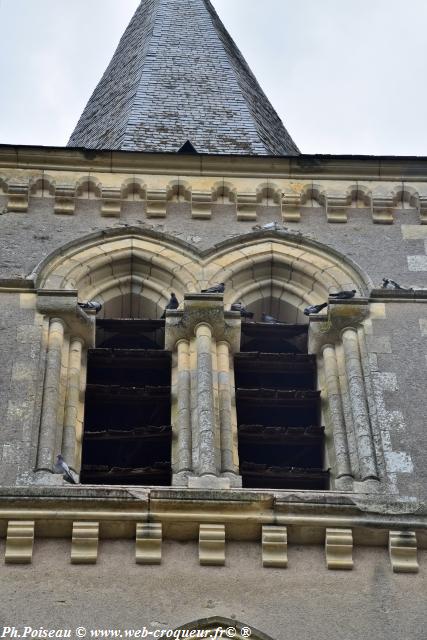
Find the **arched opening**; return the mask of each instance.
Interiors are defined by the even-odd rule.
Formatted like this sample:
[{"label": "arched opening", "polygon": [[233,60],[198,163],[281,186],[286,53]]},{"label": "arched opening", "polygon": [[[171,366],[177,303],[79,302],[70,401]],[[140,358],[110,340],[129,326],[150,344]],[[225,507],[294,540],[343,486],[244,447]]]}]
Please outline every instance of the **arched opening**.
[{"label": "arched opening", "polygon": [[[87,351],[87,376],[85,388],[80,478],[83,483],[171,485],[171,353],[164,350],[164,321],[161,317],[172,289],[181,301],[185,290],[194,289],[195,281],[192,272],[185,267],[191,263],[191,258],[183,248],[177,249],[173,244],[127,231],[119,233],[99,234],[64,248],[39,270],[38,285],[43,288],[74,289],[78,291],[80,301],[96,301],[103,305],[96,319],[96,346]],[[75,451],[75,460],[66,461],[73,467],[79,466],[80,452]]]}]

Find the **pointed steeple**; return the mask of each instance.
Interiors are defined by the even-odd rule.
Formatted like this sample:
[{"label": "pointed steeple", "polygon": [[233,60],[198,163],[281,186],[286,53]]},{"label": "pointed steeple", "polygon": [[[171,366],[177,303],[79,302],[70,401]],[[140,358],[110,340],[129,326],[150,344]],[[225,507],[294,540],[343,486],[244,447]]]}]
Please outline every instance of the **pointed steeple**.
[{"label": "pointed steeple", "polygon": [[179,152],[189,140],[199,154],[295,155],[299,153],[298,149],[253,75],[245,60],[223,25],[209,0],[142,0],[121,41],[105,73],[89,101],[69,141],[69,146],[99,149],[157,152]]}]

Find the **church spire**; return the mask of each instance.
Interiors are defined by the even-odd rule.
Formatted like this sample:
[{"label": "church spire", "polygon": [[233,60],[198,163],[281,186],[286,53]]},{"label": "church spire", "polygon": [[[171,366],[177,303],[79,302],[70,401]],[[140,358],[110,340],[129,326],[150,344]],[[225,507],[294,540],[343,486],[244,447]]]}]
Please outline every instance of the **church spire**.
[{"label": "church spire", "polygon": [[90,99],[69,141],[69,146],[99,149],[157,152],[178,152],[189,143],[197,153],[264,155],[294,155],[300,153],[256,80],[242,55],[224,27],[209,0],[142,0],[101,80]]}]

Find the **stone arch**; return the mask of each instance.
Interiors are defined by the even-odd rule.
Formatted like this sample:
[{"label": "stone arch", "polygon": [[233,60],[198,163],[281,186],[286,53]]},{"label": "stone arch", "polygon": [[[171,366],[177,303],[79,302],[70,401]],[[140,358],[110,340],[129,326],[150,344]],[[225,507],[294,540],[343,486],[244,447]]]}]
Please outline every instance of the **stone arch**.
[{"label": "stone arch", "polygon": [[138,201],[143,200],[146,194],[146,187],[144,183],[140,180],[136,178],[131,178],[124,181],[121,188],[121,196],[123,200]]},{"label": "stone arch", "polygon": [[[206,637],[215,638],[217,633],[217,638],[226,637],[225,630],[231,628],[237,632],[233,637],[237,640],[243,640],[248,637],[246,629],[250,629],[250,638],[253,640],[273,640],[270,636],[262,632],[255,628],[250,624],[241,622],[234,619],[220,616],[214,616],[212,617],[199,619],[182,625],[176,628],[175,631],[182,630],[189,631],[206,631]],[[221,628],[223,631],[223,635],[217,630]]]},{"label": "stone arch", "polygon": [[102,197],[102,186],[100,182],[94,178],[89,176],[85,176],[78,180],[76,184],[76,197],[80,198],[84,198],[93,199]]},{"label": "stone arch", "polygon": [[400,209],[419,209],[419,195],[416,189],[407,185],[402,185],[393,189],[392,196],[393,207]]},{"label": "stone arch", "polygon": [[56,187],[54,180],[48,176],[45,175],[40,177],[33,180],[30,185],[30,195],[38,197],[54,196]]},{"label": "stone arch", "polygon": [[277,206],[281,204],[282,194],[281,189],[275,183],[267,182],[259,185],[257,189],[257,200],[258,204],[265,206]]},{"label": "stone arch", "polygon": [[211,257],[209,268],[211,282],[226,282],[225,302],[231,304],[240,300],[258,317],[263,311],[277,316],[286,322],[307,322],[302,309],[311,304],[318,304],[327,300],[329,293],[345,288],[356,289],[359,295],[366,295],[369,289],[367,278],[355,264],[337,252],[319,243],[284,233],[278,234],[261,233],[248,236],[241,236],[221,245]]},{"label": "stone arch", "polygon": [[228,182],[222,180],[215,183],[212,188],[212,200],[214,203],[225,204],[235,204],[237,196],[236,190],[232,183]]},{"label": "stone arch", "polygon": [[179,180],[174,180],[169,183],[166,190],[168,202],[191,202],[191,185],[185,181]]},{"label": "stone arch", "polygon": [[97,233],[74,242],[55,252],[35,269],[36,285],[39,289],[51,289],[78,290],[79,300],[96,300],[104,304],[100,317],[145,317],[158,318],[162,313],[171,291],[175,291],[181,301],[185,292],[197,291],[197,269],[194,269],[195,258],[187,247],[182,246],[178,247],[169,239],[153,237],[137,229]]},{"label": "stone arch", "polygon": [[324,190],[320,185],[311,184],[305,186],[302,191],[300,200],[301,206],[325,207],[327,200],[326,192]]},{"label": "stone arch", "polygon": [[358,208],[370,208],[372,201],[372,195],[369,189],[366,187],[357,183],[349,186],[346,190],[346,202],[349,207]]}]

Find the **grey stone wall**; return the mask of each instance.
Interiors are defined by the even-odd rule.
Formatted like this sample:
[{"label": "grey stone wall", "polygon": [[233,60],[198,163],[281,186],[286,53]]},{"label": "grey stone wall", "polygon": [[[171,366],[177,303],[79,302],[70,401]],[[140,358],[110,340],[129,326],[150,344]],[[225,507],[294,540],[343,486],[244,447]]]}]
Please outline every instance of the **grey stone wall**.
[{"label": "grey stone wall", "polygon": [[[0,623],[20,628],[24,626],[74,629],[80,625],[92,629],[139,629],[145,626],[151,631],[161,628],[175,628],[197,619],[218,616],[229,618],[253,627],[277,640],[293,638],[300,640],[358,640],[372,638],[379,640],[422,640],[425,636],[426,613],[425,598],[427,579],[425,571],[417,575],[392,574],[386,549],[356,547],[354,554],[356,568],[351,572],[326,570],[322,547],[289,546],[289,569],[262,569],[259,544],[227,542],[226,567],[201,567],[198,562],[196,543],[163,543],[163,565],[153,567],[134,564],[134,543],[130,541],[101,541],[98,565],[84,567],[69,564],[70,544],[64,541],[38,540],[35,545],[33,565],[29,566],[3,566],[0,587]],[[421,565],[427,558],[427,552],[420,552]],[[0,541],[0,557],[4,545]]]}]

